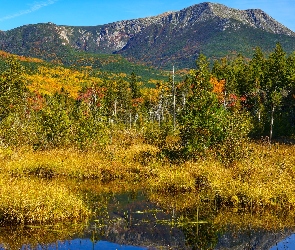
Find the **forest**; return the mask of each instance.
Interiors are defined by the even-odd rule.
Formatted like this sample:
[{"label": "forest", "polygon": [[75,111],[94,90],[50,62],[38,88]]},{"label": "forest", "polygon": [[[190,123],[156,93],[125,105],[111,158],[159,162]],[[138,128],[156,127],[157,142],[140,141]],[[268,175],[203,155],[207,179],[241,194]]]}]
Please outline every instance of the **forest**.
[{"label": "forest", "polygon": [[[223,58],[210,63],[202,54],[196,62],[196,68],[183,73],[182,80],[175,80],[175,75],[171,72],[166,81],[160,80],[149,80],[148,88],[134,72],[129,75],[122,73],[108,73],[93,69],[89,66],[73,69],[57,65],[43,65],[37,59],[19,58],[2,54],[8,58],[1,65],[0,85],[1,119],[0,130],[1,144],[13,147],[27,145],[39,150],[71,146],[81,149],[101,149],[115,138],[118,131],[129,130],[141,136],[146,142],[154,144],[167,153],[191,157],[213,150],[224,153],[226,158],[239,157],[239,147],[245,139],[264,139],[270,142],[274,139],[292,140],[295,130],[295,54],[287,55],[279,43],[272,52],[266,57],[259,48],[255,49],[252,59],[237,55],[233,58]],[[175,142],[172,148],[169,139],[169,135]],[[230,155],[225,155],[230,147]]]}]

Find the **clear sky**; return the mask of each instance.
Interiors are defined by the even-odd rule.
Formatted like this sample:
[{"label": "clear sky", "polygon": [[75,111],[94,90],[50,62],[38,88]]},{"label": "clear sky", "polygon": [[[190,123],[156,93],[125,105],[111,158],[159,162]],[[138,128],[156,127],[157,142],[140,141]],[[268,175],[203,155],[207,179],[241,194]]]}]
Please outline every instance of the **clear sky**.
[{"label": "clear sky", "polygon": [[[60,25],[89,26],[93,26],[118,21],[157,15],[169,11],[177,11],[195,4],[201,3],[207,1],[193,0],[1,0],[0,17],[0,30],[6,31],[23,25],[50,22]],[[287,27],[295,32],[295,0],[216,0],[208,1],[209,2],[221,3],[229,7],[245,10],[246,9],[259,8],[263,10],[268,14]]]}]

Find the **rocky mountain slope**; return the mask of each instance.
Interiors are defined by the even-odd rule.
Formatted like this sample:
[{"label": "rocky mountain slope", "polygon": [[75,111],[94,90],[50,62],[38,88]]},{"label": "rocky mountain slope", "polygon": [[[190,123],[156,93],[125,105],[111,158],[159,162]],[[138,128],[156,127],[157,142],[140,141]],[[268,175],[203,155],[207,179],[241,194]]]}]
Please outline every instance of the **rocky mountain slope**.
[{"label": "rocky mountain slope", "polygon": [[181,67],[191,67],[199,53],[203,53],[209,57],[219,57],[234,52],[242,53],[250,56],[254,47],[259,46],[266,52],[273,49],[277,42],[281,42],[286,51],[295,51],[295,33],[272,18],[260,9],[240,10],[229,8],[223,5],[205,2],[174,12],[168,12],[158,16],[122,21],[97,26],[85,27],[62,26],[51,23],[27,25],[5,32],[0,32],[0,49],[12,53],[52,60],[56,54],[57,58],[64,57],[77,51],[100,54],[120,54],[129,59],[146,63],[158,67],[165,67],[175,64]]}]

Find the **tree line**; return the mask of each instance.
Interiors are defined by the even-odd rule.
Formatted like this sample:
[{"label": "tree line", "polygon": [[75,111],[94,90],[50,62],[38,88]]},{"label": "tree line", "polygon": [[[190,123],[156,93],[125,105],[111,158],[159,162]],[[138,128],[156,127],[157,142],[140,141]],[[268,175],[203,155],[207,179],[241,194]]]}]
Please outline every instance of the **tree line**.
[{"label": "tree line", "polygon": [[[199,156],[211,151],[227,159],[235,159],[243,153],[240,146],[249,138],[267,137],[270,142],[276,137],[293,137],[295,130],[295,54],[287,55],[280,44],[277,44],[273,51],[266,57],[258,47],[250,59],[238,54],[235,58],[223,58],[212,63],[204,56],[200,55],[196,63],[196,68],[187,72],[183,80],[175,82],[173,74],[167,81],[151,81],[154,87],[145,87],[135,72],[128,76],[125,74],[109,75],[89,69],[78,71],[58,67],[52,70],[41,65],[36,72],[31,73],[14,57],[7,58],[0,68],[0,139],[2,144],[16,147],[27,145],[39,149],[74,146],[81,149],[100,148],[113,141],[120,131],[131,131],[142,136],[146,142],[155,144],[165,151],[176,155]],[[171,150],[169,139],[177,141]]]}]

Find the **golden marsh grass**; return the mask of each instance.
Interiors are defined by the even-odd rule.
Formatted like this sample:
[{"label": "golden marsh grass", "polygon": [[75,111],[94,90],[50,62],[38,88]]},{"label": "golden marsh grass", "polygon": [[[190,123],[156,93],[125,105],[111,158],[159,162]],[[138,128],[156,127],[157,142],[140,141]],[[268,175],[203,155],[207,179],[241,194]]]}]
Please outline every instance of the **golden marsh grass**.
[{"label": "golden marsh grass", "polygon": [[[161,203],[160,196],[169,197],[165,194],[182,195],[182,201],[176,206],[188,209],[196,201],[191,201],[190,194],[198,198],[198,202],[218,203],[224,206],[259,210],[266,208],[286,209],[290,210],[295,207],[295,200],[294,196],[295,188],[295,145],[270,145],[251,143],[248,147],[249,152],[245,158],[229,166],[223,164],[218,160],[212,157],[175,164],[159,155],[159,150],[155,147],[141,143],[133,143],[123,147],[110,145],[103,152],[93,151],[78,151],[74,149],[56,149],[44,151],[35,151],[25,148],[15,151],[7,149],[0,149],[1,176],[0,215],[2,223],[41,223],[53,221],[83,218],[89,214],[88,201],[79,194],[88,188],[82,185],[83,181],[92,180],[90,189],[96,192],[119,192],[123,190],[128,190],[128,186],[147,191],[151,199]],[[114,182],[113,186],[107,184]]]},{"label": "golden marsh grass", "polygon": [[0,185],[1,192],[0,197],[1,202],[0,205],[0,220],[1,224],[37,224],[69,220],[80,220],[87,217],[89,211],[80,197],[74,194],[64,185],[56,185],[55,183],[37,179],[13,178],[8,178],[4,176],[1,176]]},{"label": "golden marsh grass", "polygon": [[190,162],[186,162],[177,166],[162,166],[156,171],[157,177],[149,180],[151,189],[156,191],[169,192],[173,191],[177,193],[185,191],[196,192],[202,200],[214,200],[218,199],[225,205],[233,206],[276,207],[294,207],[295,203],[294,193],[295,191],[295,154],[295,146],[277,144],[272,146],[253,143],[249,147],[250,154],[245,158],[229,167],[224,165],[219,161],[213,158],[208,157],[198,161]]}]

